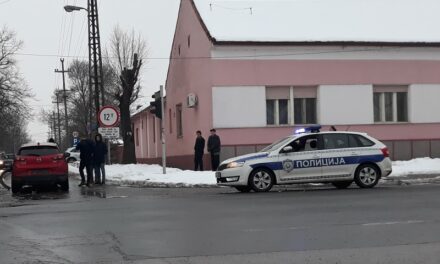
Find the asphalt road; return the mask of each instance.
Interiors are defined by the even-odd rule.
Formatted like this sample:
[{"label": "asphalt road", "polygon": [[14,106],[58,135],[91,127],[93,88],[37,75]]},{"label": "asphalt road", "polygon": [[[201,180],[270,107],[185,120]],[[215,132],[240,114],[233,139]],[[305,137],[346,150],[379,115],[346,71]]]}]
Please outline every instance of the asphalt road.
[{"label": "asphalt road", "polygon": [[154,189],[108,186],[104,187],[84,188],[73,187],[69,194],[54,191],[30,192],[14,197],[4,190],[0,190],[0,263],[187,263],[365,263],[440,263],[440,184],[403,186],[383,185],[371,190],[363,190],[355,187],[345,190],[337,190],[331,187],[278,188],[269,193],[257,194],[240,194],[228,188],[194,189]]}]

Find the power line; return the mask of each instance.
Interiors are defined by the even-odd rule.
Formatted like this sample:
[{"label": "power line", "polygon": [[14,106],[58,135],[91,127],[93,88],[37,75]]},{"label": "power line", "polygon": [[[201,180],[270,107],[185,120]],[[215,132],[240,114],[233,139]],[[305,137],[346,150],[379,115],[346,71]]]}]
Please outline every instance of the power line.
[{"label": "power line", "polygon": [[82,34],[84,33],[84,29],[87,21],[87,17],[84,17],[80,32],[79,33],[78,41],[77,41],[74,55],[77,56],[79,56],[81,54],[81,50],[83,45],[82,44],[86,34]]},{"label": "power line", "polygon": [[[70,55],[71,46],[73,33],[74,29],[75,21],[75,11],[72,15],[71,19],[70,36],[68,48],[68,53],[66,54]],[[77,0],[74,0],[74,1],[73,5],[76,6],[77,2]]]},{"label": "power line", "polygon": [[[328,54],[348,53],[355,52],[359,52],[380,51],[385,49],[383,48],[372,48],[370,49],[356,49],[348,50],[326,51],[305,52],[297,53],[282,53],[270,54],[248,55],[222,56],[214,57],[205,56],[187,57],[171,57],[173,58],[165,57],[147,57],[144,59],[153,60],[184,60],[207,59],[229,59],[252,58],[272,57],[293,56],[311,55]],[[89,57],[83,56],[76,56],[49,54],[25,53],[15,53],[16,55],[21,56],[47,57],[58,57],[75,58],[79,59],[80,58],[85,59]],[[387,51],[394,50],[398,50],[401,48],[386,48]],[[102,56],[108,58],[117,58],[115,57],[108,57]]]}]

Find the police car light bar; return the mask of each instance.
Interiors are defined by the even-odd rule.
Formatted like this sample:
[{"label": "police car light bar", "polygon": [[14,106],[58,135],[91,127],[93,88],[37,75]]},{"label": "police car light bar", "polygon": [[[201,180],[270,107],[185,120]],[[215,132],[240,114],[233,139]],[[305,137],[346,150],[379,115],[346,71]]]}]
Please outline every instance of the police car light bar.
[{"label": "police car light bar", "polygon": [[319,125],[315,125],[317,126],[312,126],[304,128],[296,129],[294,132],[296,133],[294,134],[311,133],[316,133],[320,132],[321,126]]}]

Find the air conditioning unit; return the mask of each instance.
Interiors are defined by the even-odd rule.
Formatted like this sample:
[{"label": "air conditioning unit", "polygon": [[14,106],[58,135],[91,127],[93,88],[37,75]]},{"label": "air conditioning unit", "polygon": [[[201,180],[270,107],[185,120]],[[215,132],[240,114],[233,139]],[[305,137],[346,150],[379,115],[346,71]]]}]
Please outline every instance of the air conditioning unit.
[{"label": "air conditioning unit", "polygon": [[187,96],[187,106],[188,108],[192,108],[196,107],[198,103],[198,99],[196,95],[197,94],[191,93]]}]

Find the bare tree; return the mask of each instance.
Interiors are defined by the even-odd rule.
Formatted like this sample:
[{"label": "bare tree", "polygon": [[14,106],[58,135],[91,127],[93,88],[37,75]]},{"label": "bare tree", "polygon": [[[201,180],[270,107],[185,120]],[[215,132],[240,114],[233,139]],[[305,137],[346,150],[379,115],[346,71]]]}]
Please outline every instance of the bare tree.
[{"label": "bare tree", "polygon": [[140,70],[143,65],[143,60],[146,56],[147,51],[145,42],[138,33],[137,35],[133,30],[129,33],[123,31],[116,26],[111,37],[109,50],[107,53],[108,63],[118,77],[118,85],[114,87],[113,96],[118,103],[121,115],[121,132],[124,142],[123,159],[122,163],[127,164],[136,163],[135,149],[133,133],[131,124],[130,105],[138,99],[141,88],[139,81],[140,77]]},{"label": "bare tree", "polygon": [[[95,93],[90,91],[89,82],[89,77],[88,62],[78,60],[74,60],[69,67],[69,72],[70,90],[68,99],[69,103],[69,111],[71,120],[70,131],[77,131],[87,135],[90,131],[90,126],[96,120],[94,104]],[[105,88],[105,94],[106,102],[114,105],[118,102],[115,102],[113,94],[116,84],[115,75],[111,67],[104,63],[103,68],[103,83]]]},{"label": "bare tree", "polygon": [[22,42],[17,39],[15,33],[5,27],[0,30],[0,117],[8,111],[18,112],[22,114],[28,110],[25,100],[31,96],[31,94],[26,84],[19,71],[14,55],[22,46]]},{"label": "bare tree", "polygon": [[94,112],[93,103],[94,93],[90,93],[89,86],[89,76],[88,63],[85,61],[74,60],[69,67],[70,93],[69,98],[71,125],[74,126],[74,131],[78,131],[87,136],[89,130],[90,124],[94,117]]},{"label": "bare tree", "polygon": [[30,117],[28,113],[30,112],[26,100],[32,96],[29,89],[21,75],[16,61],[14,57],[15,53],[22,47],[22,42],[17,39],[15,33],[4,27],[0,29],[0,121],[0,148],[8,149],[12,151],[21,144],[29,140],[26,130],[26,122]]}]

